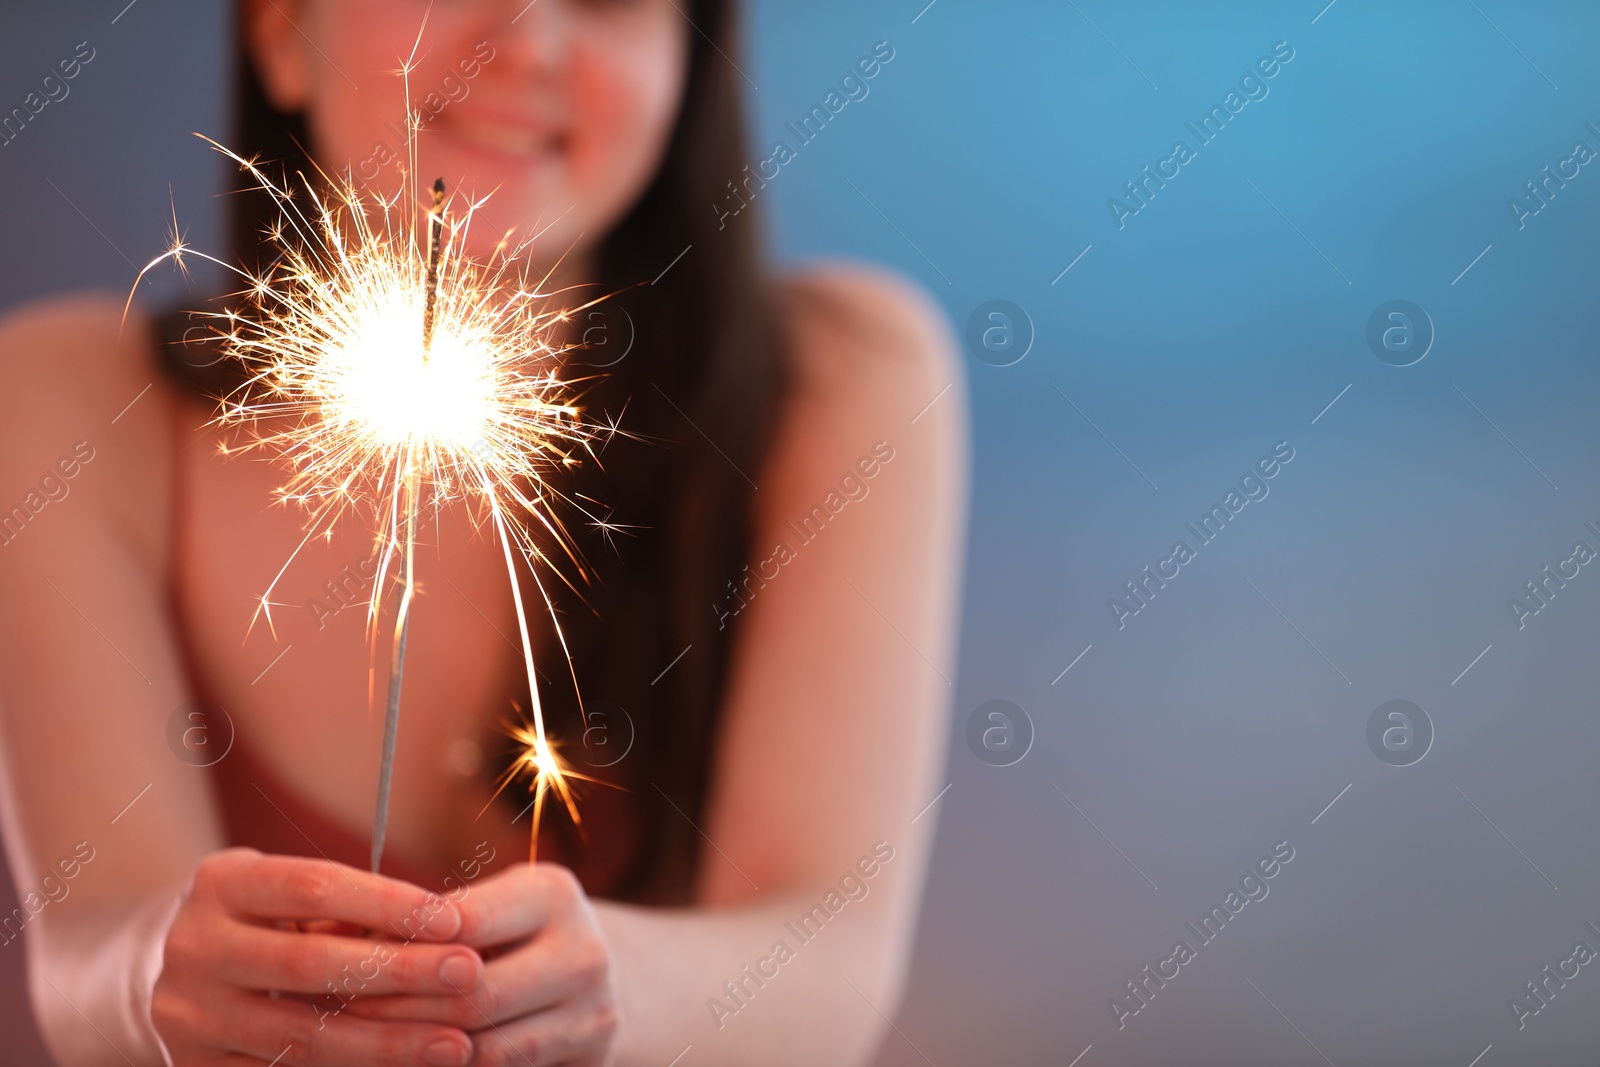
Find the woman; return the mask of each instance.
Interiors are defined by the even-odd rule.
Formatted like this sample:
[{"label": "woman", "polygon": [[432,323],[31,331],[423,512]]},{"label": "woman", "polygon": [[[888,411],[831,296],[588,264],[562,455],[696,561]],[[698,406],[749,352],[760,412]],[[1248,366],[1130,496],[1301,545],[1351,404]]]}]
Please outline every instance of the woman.
[{"label": "woman", "polygon": [[[849,1064],[867,1059],[902,988],[932,820],[916,818],[939,790],[966,475],[960,374],[936,312],[905,284],[861,268],[828,265],[768,283],[754,253],[754,219],[726,212],[728,182],[745,179],[731,1],[242,0],[238,149],[291,163],[303,142],[329,172],[352,171],[377,195],[401,188],[397,67],[428,17],[409,82],[423,110],[418,173],[490,199],[469,252],[486,257],[499,228],[540,229],[534,266],[620,296],[601,335],[570,339],[630,348],[583,400],[630,432],[561,489],[605,506],[607,528],[579,545],[594,565],[585,599],[560,602],[581,686],[611,737],[582,732],[545,622],[541,694],[579,769],[608,781],[584,792],[582,831],[551,815],[535,867],[519,861],[528,828],[513,797],[491,802],[501,725],[519,697],[515,623],[499,549],[458,508],[432,522],[421,555],[384,874],[364,870],[379,733],[366,713],[368,653],[360,605],[374,579],[359,521],[302,551],[273,593],[273,627],[249,625],[261,595],[302,535],[302,514],[269,504],[283,474],[273,463],[220,454],[207,378],[227,369],[163,321],[126,324],[114,298],[66,297],[15,313],[0,328],[0,478],[28,493],[0,548],[0,650],[6,843],[26,906],[34,1010],[61,1063],[207,1064],[666,1064],[692,1044],[689,1063]],[[238,255],[257,256],[260,199],[233,197]],[[212,730],[225,751],[197,760],[194,731]]]}]

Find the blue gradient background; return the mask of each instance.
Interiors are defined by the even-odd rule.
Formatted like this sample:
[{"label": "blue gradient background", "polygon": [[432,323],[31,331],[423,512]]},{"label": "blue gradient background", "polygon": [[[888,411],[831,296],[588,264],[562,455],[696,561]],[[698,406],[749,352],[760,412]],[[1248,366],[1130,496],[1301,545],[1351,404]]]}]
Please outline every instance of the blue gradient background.
[{"label": "blue gradient background", "polygon": [[[1600,122],[1600,8],[1582,3],[1173,3],[765,2],[755,3],[749,63],[757,146],[780,136],[880,39],[897,57],[761,195],[784,259],[846,254],[891,264],[925,284],[960,332],[978,304],[1001,297],[1026,309],[1037,335],[1027,358],[1003,369],[969,358],[975,484],[951,763],[909,992],[878,1064],[1275,1064],[1590,1064],[1600,1041],[1600,979],[1587,967],[1520,1033],[1506,1001],[1600,922],[1595,635],[1600,634],[1600,568],[1587,567],[1520,633],[1506,601],[1599,521],[1595,283],[1600,169],[1588,165],[1520,232],[1505,202]],[[140,3],[112,27],[122,0],[0,15],[0,105],[7,107],[86,35],[100,52],[71,92],[0,156],[3,303],[87,284],[124,288],[129,266],[159,249],[171,193],[198,243],[219,244],[215,163],[187,132],[220,129],[219,17],[206,6]],[[1120,232],[1105,201],[1169,146],[1279,39],[1295,47],[1295,59]],[[1279,840],[1297,849],[1264,901],[1250,905],[1120,1032],[1106,1001],[1157,959]],[[1280,439],[1296,457],[1138,616],[1119,631],[1105,602],[1174,541]],[[1018,702],[1037,730],[1032,751],[1011,768],[985,766],[964,745],[966,715],[993,697]],[[1429,356],[1406,369],[1380,363],[1363,339],[1373,309],[1397,297],[1426,308],[1438,332]],[[1367,716],[1394,697],[1420,703],[1438,735],[1424,761],[1386,766],[1366,746]],[[0,950],[3,979],[20,992],[15,947]]]}]

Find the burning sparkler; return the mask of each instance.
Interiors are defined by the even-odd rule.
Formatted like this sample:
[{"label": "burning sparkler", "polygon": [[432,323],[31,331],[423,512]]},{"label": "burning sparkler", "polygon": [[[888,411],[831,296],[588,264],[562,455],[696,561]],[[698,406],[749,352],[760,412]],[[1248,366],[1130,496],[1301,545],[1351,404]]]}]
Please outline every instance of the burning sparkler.
[{"label": "burning sparkler", "polygon": [[[376,872],[383,849],[410,614],[416,590],[414,562],[418,519],[460,500],[500,544],[512,592],[531,699],[530,724],[512,732],[524,749],[496,792],[522,773],[531,773],[534,815],[530,859],[536,858],[540,813],[551,789],[578,822],[570,778],[582,778],[559,757],[545,731],[530,632],[517,562],[520,556],[551,616],[576,689],[576,673],[539,568],[548,566],[572,586],[552,552],[585,571],[553,504],[580,506],[551,485],[546,476],[581,462],[616,427],[588,424],[574,401],[574,383],[560,378],[564,324],[591,305],[551,310],[554,295],[523,284],[520,252],[503,237],[488,263],[476,263],[463,252],[476,201],[451,220],[442,182],[435,182],[423,254],[412,205],[361,196],[352,183],[302,177],[311,206],[302,210],[285,182],[274,182],[258,164],[210,141],[249,173],[280,208],[281,222],[266,236],[279,261],[259,276],[189,248],[175,234],[172,247],[139,273],[192,254],[244,277],[248,309],[210,314],[226,355],[243,363],[249,377],[223,401],[215,422],[247,431],[242,448],[264,449],[285,461],[291,473],[279,496],[307,510],[307,533],[260,600],[256,615],[272,623],[269,596],[302,548],[353,511],[374,513],[380,576],[397,571],[398,591],[371,858]],[[369,638],[374,638],[388,583],[375,580],[367,614]]]}]

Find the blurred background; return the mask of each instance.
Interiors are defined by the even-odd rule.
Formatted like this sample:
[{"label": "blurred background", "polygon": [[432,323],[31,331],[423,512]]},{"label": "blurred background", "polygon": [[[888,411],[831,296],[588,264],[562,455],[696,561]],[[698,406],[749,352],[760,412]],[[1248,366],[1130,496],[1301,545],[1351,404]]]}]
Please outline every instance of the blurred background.
[{"label": "blurred background", "polygon": [[[940,826],[909,991],[879,1056],[880,1067],[981,1064],[1589,1064],[1600,1036],[1600,978],[1583,969],[1522,1024],[1508,1003],[1585,942],[1600,950],[1600,871],[1597,689],[1600,567],[1583,566],[1574,542],[1600,552],[1595,275],[1600,227],[1600,10],[1593,3],[1490,0],[1182,3],[764,0],[752,4],[747,72],[756,146],[771,144],[881,41],[895,58],[763,192],[781,258],[846,255],[887,263],[918,280],[943,306],[966,351],[976,452],[965,610],[946,789],[927,810]],[[63,289],[125,290],[176,217],[196,245],[220,249],[219,163],[190,132],[225,133],[225,4],[99,1],[8,6],[0,18],[0,112],[84,40],[96,51],[69,91],[0,152],[0,310]],[[19,941],[0,946],[0,1060],[46,1064],[31,1032]],[[1212,941],[1189,931],[1282,841],[1294,856]],[[1126,985],[1161,967],[1181,938],[1196,954],[1143,1002]],[[163,276],[145,298],[177,300],[182,284]],[[1239,483],[1278,448],[1273,478]]]}]

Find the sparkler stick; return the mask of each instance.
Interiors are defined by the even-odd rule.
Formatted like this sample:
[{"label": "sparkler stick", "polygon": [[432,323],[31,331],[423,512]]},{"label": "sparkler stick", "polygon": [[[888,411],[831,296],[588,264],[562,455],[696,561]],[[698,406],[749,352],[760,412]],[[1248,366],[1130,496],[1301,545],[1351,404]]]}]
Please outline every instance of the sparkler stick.
[{"label": "sparkler stick", "polygon": [[403,535],[405,539],[403,574],[403,589],[398,610],[396,632],[391,661],[388,695],[380,761],[378,786],[370,850],[370,870],[378,872],[386,838],[389,800],[398,730],[399,708],[410,619],[410,609],[414,588],[414,527],[416,519],[416,496],[411,453],[408,448],[406,458],[405,493],[408,503]]},{"label": "sparkler stick", "polygon": [[433,206],[430,215],[430,244],[423,324],[423,358],[426,362],[431,352],[438,287],[438,268],[442,238],[445,183],[442,177],[437,178],[433,186]]},{"label": "sparkler stick", "polygon": [[[415,527],[417,516],[417,493],[413,442],[408,441],[403,479],[406,510],[403,531],[404,542],[403,591],[398,610],[396,634],[391,661],[388,696],[380,761],[379,778],[370,850],[370,869],[378,872],[385,843],[394,756],[398,732],[399,709],[410,618],[410,608],[414,590]],[[443,178],[438,178],[433,185],[433,204],[429,220],[430,241],[422,333],[422,359],[426,364],[431,353],[438,289],[445,188]]]}]

